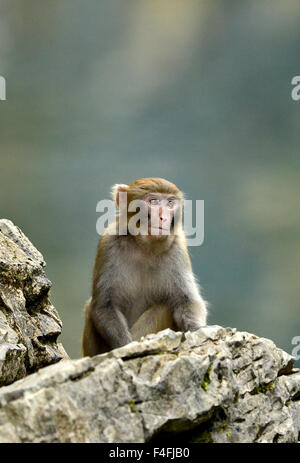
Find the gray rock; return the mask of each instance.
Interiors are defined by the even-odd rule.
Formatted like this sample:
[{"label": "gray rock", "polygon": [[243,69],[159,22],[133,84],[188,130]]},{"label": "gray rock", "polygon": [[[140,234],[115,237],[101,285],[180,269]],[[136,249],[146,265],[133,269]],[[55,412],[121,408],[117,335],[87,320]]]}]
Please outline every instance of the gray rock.
[{"label": "gray rock", "polygon": [[164,445],[168,437],[175,444],[191,442],[298,442],[300,430],[300,371],[293,369],[293,358],[268,340],[252,334],[218,326],[209,326],[192,333],[183,333],[166,330],[105,354],[90,358],[69,360],[57,338],[61,332],[61,321],[49,298],[50,282],[44,274],[45,260],[19,229],[7,220],[0,220],[0,387],[0,442],[160,442]]},{"label": "gray rock", "polygon": [[8,220],[0,220],[0,386],[8,384],[38,369],[67,357],[62,345],[56,342],[57,338],[61,334],[62,324],[56,311],[49,299],[49,290],[52,283],[45,277],[44,270],[45,263],[43,257],[34,247],[21,231]]},{"label": "gray rock", "polygon": [[293,369],[293,358],[279,349],[269,340],[230,328],[206,327],[192,333],[182,333],[166,330],[108,353],[91,358],[61,361],[0,389],[0,442],[158,442],[170,438],[174,443],[193,442],[297,442],[300,429],[300,372]]}]

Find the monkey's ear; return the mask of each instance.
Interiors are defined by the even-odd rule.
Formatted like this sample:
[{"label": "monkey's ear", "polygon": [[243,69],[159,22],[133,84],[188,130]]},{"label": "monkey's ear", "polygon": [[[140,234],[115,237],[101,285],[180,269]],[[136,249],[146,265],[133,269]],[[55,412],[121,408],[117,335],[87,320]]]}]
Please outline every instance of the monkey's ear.
[{"label": "monkey's ear", "polygon": [[127,192],[129,188],[129,186],[125,184],[116,184],[112,186],[111,194],[113,199],[116,203],[119,208],[119,193],[122,192]]}]

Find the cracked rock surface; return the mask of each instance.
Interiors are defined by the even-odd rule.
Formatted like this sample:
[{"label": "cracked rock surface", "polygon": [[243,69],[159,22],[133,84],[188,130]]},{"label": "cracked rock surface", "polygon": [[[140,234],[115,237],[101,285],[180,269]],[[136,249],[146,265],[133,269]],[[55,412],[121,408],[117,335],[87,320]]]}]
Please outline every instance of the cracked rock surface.
[{"label": "cracked rock surface", "polygon": [[300,427],[300,371],[293,368],[293,358],[275,346],[272,341],[230,328],[209,326],[192,333],[183,333],[166,330],[105,354],[90,358],[69,360],[61,344],[57,343],[62,324],[56,311],[49,299],[50,282],[44,274],[45,263],[42,256],[18,228],[6,219],[0,222],[0,442],[160,442],[164,444],[168,438],[172,444],[194,442],[298,442]]},{"label": "cracked rock surface", "polygon": [[274,345],[272,341],[230,328],[209,326],[192,333],[183,333],[166,330],[105,354],[90,358],[61,361],[0,389],[0,442],[158,442],[170,439],[173,443],[192,442],[297,442],[300,428],[300,371],[294,370],[292,357]]},{"label": "cracked rock surface", "polygon": [[0,386],[9,384],[43,367],[68,357],[62,346],[56,341],[61,332],[62,324],[57,312],[51,303],[48,294],[52,283],[46,277],[44,271],[45,263],[43,257],[35,248],[21,230],[8,220],[0,220]]}]

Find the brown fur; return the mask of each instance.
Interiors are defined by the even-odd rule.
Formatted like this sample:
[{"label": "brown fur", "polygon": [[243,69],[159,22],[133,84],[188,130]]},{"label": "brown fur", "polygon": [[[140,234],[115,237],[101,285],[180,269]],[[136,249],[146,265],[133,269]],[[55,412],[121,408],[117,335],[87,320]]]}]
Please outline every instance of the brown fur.
[{"label": "brown fur", "polygon": [[[111,235],[107,229],[99,241],[97,256],[95,261],[92,291],[92,297],[85,305],[85,325],[82,343],[82,354],[92,356],[122,346],[147,334],[157,332],[166,328],[183,331],[194,330],[206,324],[206,303],[202,298],[193,274],[184,234],[181,224],[169,235],[157,238],[153,236]],[[151,193],[157,193],[175,196],[179,199],[181,209],[183,195],[177,187],[164,179],[151,178],[138,180],[129,185],[120,185],[113,188],[113,194],[118,203],[118,191],[127,191],[128,203],[133,199],[140,199]]]},{"label": "brown fur", "polygon": [[[144,336],[151,333],[156,333],[167,328],[177,331],[178,329],[173,319],[171,311],[166,305],[161,304],[159,305],[153,305],[142,314],[130,330],[133,341],[139,341]],[[91,321],[89,312],[91,299],[86,302],[84,309],[85,315],[85,324],[82,342],[82,355],[84,356],[104,353],[110,350],[109,346],[98,333]]]}]

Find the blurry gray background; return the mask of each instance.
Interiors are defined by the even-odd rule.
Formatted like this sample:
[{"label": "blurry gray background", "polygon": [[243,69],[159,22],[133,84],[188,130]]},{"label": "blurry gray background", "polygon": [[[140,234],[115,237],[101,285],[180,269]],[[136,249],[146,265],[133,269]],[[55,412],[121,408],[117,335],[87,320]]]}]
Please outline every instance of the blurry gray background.
[{"label": "blurry gray background", "polygon": [[298,0],[228,0],[224,1],[206,0],[0,0],[0,72],[7,80],[7,102],[0,102],[0,216],[10,219],[22,229],[43,254],[47,262],[47,275],[53,282],[52,299],[64,323],[62,342],[72,358],[79,356],[83,317],[82,308],[90,292],[92,268],[98,239],[96,232],[96,203],[107,197],[112,184],[130,182],[140,177],[159,176],[175,182],[190,199],[202,199],[205,203],[205,239],[202,246],[190,248],[194,269],[203,288],[204,297],[211,302],[210,323],[230,326],[270,338],[291,354],[293,337],[300,334],[300,305],[299,300],[300,250],[299,181],[300,103],[291,99],[291,78],[300,74],[300,9]]}]

